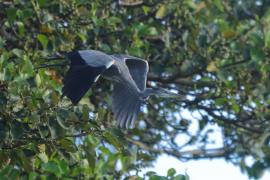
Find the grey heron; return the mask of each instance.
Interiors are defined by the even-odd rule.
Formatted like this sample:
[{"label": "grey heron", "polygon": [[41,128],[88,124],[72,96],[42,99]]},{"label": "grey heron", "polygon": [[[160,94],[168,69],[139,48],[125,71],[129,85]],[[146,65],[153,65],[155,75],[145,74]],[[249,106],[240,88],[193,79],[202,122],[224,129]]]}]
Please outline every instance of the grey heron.
[{"label": "grey heron", "polygon": [[63,81],[62,96],[66,96],[71,100],[73,104],[77,104],[88,90],[90,89],[91,85],[97,81],[100,76],[112,81],[114,86],[112,96],[112,109],[114,118],[117,120],[117,125],[122,128],[126,128],[133,127],[143,102],[147,100],[149,96],[154,95],[162,97],[179,97],[179,95],[162,88],[146,88],[146,81],[149,68],[146,60],[140,58],[127,55],[109,55],[99,51],[93,50],[80,50],[72,52],[66,54],[66,58],[70,61],[70,67]]}]

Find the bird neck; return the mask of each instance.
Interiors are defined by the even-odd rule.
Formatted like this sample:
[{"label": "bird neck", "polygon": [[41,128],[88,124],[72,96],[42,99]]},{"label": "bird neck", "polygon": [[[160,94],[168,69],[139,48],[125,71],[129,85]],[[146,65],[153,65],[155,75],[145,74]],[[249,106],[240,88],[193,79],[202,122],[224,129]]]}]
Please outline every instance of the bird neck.
[{"label": "bird neck", "polygon": [[149,96],[155,95],[156,94],[156,90],[151,88],[146,88],[141,94],[141,98],[145,100],[146,100],[150,97]]}]

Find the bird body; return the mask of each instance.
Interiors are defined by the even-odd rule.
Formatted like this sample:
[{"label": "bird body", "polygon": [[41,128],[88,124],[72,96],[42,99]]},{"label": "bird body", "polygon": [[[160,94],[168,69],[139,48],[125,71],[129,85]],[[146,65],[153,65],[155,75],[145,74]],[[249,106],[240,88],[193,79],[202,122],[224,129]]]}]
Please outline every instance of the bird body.
[{"label": "bird body", "polygon": [[150,95],[177,95],[161,89],[146,88],[146,82],[148,70],[149,69],[147,61],[140,58],[127,55],[108,55],[102,52],[94,50],[82,50],[69,53],[65,56],[71,61],[70,67],[63,81],[64,85],[62,92],[62,96],[66,96],[71,100],[73,104],[77,104],[94,82],[96,82],[101,74],[105,79],[112,80],[114,87],[112,95],[112,111],[119,127],[124,128],[132,127],[138,115],[141,105]]}]

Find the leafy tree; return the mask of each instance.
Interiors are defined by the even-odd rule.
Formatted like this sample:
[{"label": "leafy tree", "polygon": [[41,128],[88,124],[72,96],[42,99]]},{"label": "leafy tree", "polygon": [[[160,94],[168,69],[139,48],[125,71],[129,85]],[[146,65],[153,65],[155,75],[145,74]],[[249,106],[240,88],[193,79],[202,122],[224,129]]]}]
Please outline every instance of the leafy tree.
[{"label": "leafy tree", "polygon": [[[269,131],[270,105],[270,61],[269,57],[270,39],[270,4],[268,0],[246,1],[238,0],[162,0],[121,0],[117,1],[107,0],[100,1],[96,0],[64,0],[60,1],[38,0],[23,1],[15,0],[2,0],[0,4],[0,144],[0,178],[51,179],[55,178],[68,179],[97,179],[144,178],[148,176],[151,179],[188,179],[186,175],[175,175],[175,170],[169,169],[167,177],[162,177],[150,172],[143,176],[138,175],[141,169],[152,164],[160,154],[167,154],[182,160],[222,157],[238,166],[251,177],[258,178],[270,165]],[[155,98],[150,99],[146,110],[141,114],[136,123],[136,128],[129,130],[122,130],[115,127],[110,106],[111,83],[101,79],[88,93],[77,106],[73,106],[67,98],[60,100],[62,83],[61,82],[67,67],[49,67],[45,69],[36,69],[40,65],[50,63],[44,57],[77,49],[96,49],[109,53],[124,53],[147,59],[150,65],[148,80],[148,86],[160,86],[185,95],[188,99],[181,101],[167,100]],[[223,142],[222,147],[211,149],[209,138],[213,134],[214,124],[222,129]],[[193,118],[187,119],[183,112],[189,112]],[[250,156],[255,162],[251,165],[246,162]],[[198,126],[196,130],[191,130],[193,125]]]}]

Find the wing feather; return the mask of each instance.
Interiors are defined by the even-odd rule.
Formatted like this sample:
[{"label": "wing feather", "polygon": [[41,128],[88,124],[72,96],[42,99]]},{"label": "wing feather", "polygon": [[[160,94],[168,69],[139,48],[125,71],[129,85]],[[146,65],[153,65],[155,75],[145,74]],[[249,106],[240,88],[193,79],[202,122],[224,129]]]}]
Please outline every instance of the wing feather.
[{"label": "wing feather", "polygon": [[112,107],[115,119],[117,120],[117,125],[122,128],[129,128],[129,126],[133,124],[130,122],[134,122],[134,118],[136,118],[140,108],[141,100],[139,99],[139,95],[134,94],[134,92],[132,92],[127,88],[125,88],[125,85],[120,83],[114,83],[114,88],[112,98]]},{"label": "wing feather", "polygon": [[146,88],[146,84],[147,76],[149,69],[148,63],[146,60],[139,58],[127,55],[111,55],[114,57],[119,58],[124,60],[129,70],[129,72],[132,78],[135,82],[138,88],[142,91]]},{"label": "wing feather", "polygon": [[73,104],[77,104],[94,82],[96,82],[100,75],[114,63],[114,60],[110,56],[98,51],[88,50],[79,51],[71,52],[66,54],[67,58],[71,61],[70,68],[67,73],[63,81],[64,85],[62,89],[62,97],[67,96],[71,100]]},{"label": "wing feather", "polygon": [[137,102],[132,105],[132,109],[135,110],[132,114],[129,114],[129,116],[127,120],[126,121],[125,127],[127,128],[132,127],[133,127],[134,119],[133,121],[134,117],[136,119],[140,108],[139,105],[139,101]]}]

